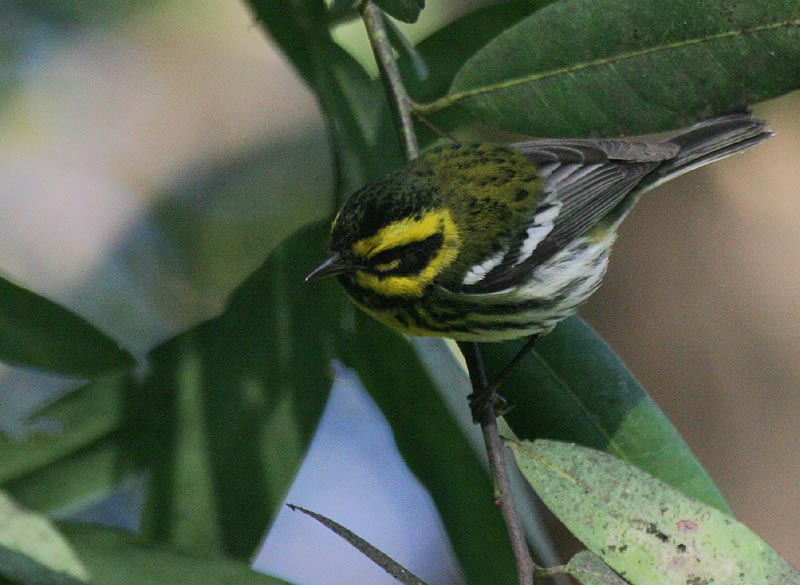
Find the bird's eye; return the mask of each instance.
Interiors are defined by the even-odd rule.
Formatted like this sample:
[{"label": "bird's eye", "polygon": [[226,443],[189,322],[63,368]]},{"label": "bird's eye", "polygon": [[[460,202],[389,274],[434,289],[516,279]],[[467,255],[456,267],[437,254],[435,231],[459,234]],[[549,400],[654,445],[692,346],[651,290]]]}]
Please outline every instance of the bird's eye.
[{"label": "bird's eye", "polygon": [[442,234],[437,232],[421,240],[414,241],[390,248],[382,251],[369,258],[368,268],[381,275],[404,276],[412,276],[424,270],[442,246],[444,239]]}]

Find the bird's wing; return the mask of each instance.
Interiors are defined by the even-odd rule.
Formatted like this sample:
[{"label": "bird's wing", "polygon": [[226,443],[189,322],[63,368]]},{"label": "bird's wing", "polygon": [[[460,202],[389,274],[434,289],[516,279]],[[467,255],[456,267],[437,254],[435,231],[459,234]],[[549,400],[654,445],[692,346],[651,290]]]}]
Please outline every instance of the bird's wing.
[{"label": "bird's wing", "polygon": [[680,149],[678,145],[668,142],[649,142],[619,139],[539,139],[531,141],[510,144],[509,147],[522,153],[533,162],[542,163],[599,163],[613,161],[640,162],[662,162],[674,158]]},{"label": "bird's wing", "polygon": [[507,247],[483,266],[476,266],[468,274],[457,292],[474,294],[495,293],[505,290],[526,279],[532,270],[570,242],[583,234],[596,224],[629,194],[644,177],[665,161],[670,160],[678,154],[679,147],[670,143],[652,143],[617,140],[546,139],[510,145],[539,166],[538,174],[543,183],[543,193],[528,221],[516,234],[512,234]]}]

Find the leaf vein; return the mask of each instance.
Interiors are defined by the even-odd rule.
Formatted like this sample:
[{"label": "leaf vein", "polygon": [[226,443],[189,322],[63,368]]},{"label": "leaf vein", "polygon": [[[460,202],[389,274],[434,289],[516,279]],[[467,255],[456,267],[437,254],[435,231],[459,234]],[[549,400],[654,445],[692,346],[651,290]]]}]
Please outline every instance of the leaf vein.
[{"label": "leaf vein", "polygon": [[618,456],[625,461],[631,461],[621,447],[607,431],[597,421],[596,417],[580,398],[577,394],[573,392],[569,383],[553,369],[550,365],[539,353],[534,351],[533,355],[547,371],[553,379],[564,388],[566,394],[575,402],[585,415],[588,421],[593,424],[609,445]]},{"label": "leaf vein", "polygon": [[775,22],[750,28],[724,31],[631,51],[622,52],[611,56],[523,76],[491,84],[485,86],[453,93],[433,102],[425,104],[417,104],[415,110],[421,114],[430,114],[444,109],[464,100],[478,97],[485,94],[508,89],[522,84],[531,83],[560,75],[580,72],[590,69],[635,58],[684,48],[727,39],[748,36],[755,36],[760,32],[800,26],[800,19],[794,20]]}]

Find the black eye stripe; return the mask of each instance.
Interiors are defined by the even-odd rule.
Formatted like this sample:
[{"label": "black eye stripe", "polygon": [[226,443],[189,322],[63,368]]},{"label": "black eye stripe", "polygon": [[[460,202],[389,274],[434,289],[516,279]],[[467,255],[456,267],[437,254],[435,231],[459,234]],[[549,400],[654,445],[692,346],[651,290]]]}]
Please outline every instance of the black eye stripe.
[{"label": "black eye stripe", "polygon": [[403,246],[400,246],[388,249],[378,253],[371,257],[369,261],[371,265],[376,265],[389,263],[394,260],[401,258],[407,245]]},{"label": "black eye stripe", "polygon": [[[387,276],[407,276],[416,274],[423,270],[441,247],[444,240],[443,234],[437,232],[422,240],[412,242],[382,251],[370,258],[369,265],[377,270],[379,274]],[[398,266],[389,270],[379,271],[376,266],[389,264],[396,260],[400,261]]]}]

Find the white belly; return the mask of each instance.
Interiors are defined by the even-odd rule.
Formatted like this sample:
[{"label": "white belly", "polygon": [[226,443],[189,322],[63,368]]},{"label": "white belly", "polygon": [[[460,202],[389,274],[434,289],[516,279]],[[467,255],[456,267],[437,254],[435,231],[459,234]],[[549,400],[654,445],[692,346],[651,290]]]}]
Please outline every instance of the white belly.
[{"label": "white belly", "polygon": [[[474,299],[479,304],[485,306],[486,312],[482,316],[479,308],[474,315],[471,330],[460,335],[456,339],[480,341],[499,341],[549,332],[558,322],[570,315],[597,290],[607,269],[610,251],[616,237],[613,233],[600,240],[586,238],[578,239],[536,269],[527,281],[507,291],[484,295]],[[499,317],[493,308],[499,306],[515,306],[519,309]],[[498,328],[498,320],[504,321],[508,328]],[[481,321],[485,321],[487,326],[481,328]]]}]

